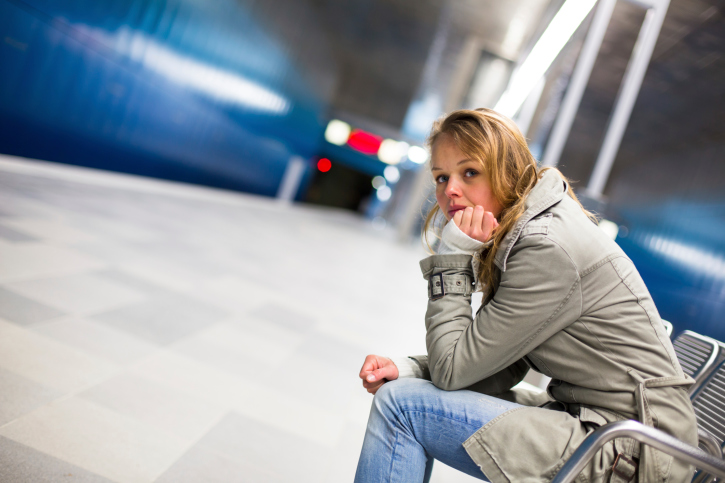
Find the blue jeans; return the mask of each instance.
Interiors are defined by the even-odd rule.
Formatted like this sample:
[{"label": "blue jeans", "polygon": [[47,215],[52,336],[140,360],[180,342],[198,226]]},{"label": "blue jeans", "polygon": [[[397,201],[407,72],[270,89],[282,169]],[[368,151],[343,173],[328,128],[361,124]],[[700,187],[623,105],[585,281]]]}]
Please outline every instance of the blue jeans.
[{"label": "blue jeans", "polygon": [[485,480],[485,476],[463,448],[462,443],[488,422],[509,409],[516,408],[517,404],[468,390],[446,391],[437,388],[430,381],[410,378],[391,381],[381,386],[374,398],[354,483],[383,482],[429,482],[434,459],[477,478]]}]

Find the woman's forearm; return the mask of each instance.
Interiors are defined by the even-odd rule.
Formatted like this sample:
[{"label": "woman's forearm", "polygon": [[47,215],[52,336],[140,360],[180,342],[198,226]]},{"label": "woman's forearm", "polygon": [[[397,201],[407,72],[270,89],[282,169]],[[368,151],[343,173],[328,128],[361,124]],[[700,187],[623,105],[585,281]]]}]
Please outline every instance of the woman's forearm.
[{"label": "woman's forearm", "polygon": [[[577,271],[562,248],[555,244],[540,240],[530,241],[524,238],[510,254],[506,271],[502,273],[501,282],[493,299],[480,310],[474,320],[470,304],[470,294],[445,291],[456,286],[447,282],[462,276],[471,276],[470,257],[459,255],[437,255],[421,261],[422,272],[431,285],[443,281],[443,293],[431,291],[426,314],[426,339],[431,379],[436,386],[448,390],[461,389],[483,380],[511,366],[556,332],[563,329],[581,315],[580,279]],[[549,266],[558,267],[556,271],[545,269]],[[537,264],[539,269],[531,270]]]}]

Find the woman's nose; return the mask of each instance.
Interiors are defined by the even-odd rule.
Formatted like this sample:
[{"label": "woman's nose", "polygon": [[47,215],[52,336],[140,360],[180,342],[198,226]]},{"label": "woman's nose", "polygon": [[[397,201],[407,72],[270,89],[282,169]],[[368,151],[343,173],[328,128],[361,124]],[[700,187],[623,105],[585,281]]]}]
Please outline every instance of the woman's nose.
[{"label": "woman's nose", "polygon": [[445,193],[449,198],[460,197],[461,195],[460,183],[455,178],[451,177],[448,182],[446,188]]}]

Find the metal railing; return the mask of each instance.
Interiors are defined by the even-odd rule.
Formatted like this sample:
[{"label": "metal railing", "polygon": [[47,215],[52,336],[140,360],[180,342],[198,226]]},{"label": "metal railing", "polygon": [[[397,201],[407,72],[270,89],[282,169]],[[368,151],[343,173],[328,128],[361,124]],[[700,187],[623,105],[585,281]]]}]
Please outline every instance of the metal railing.
[{"label": "metal railing", "polygon": [[717,341],[710,338],[691,331],[686,330],[678,335],[672,342],[675,352],[684,372],[695,379],[696,383],[688,390],[691,395],[699,388],[719,357],[721,349]]},{"label": "metal railing", "polygon": [[608,442],[614,439],[625,437],[633,439],[693,465],[719,478],[725,479],[725,461],[710,454],[698,448],[685,443],[666,433],[633,420],[628,420],[605,425],[595,431],[587,437],[564,465],[551,483],[569,483],[574,481],[597,452]]}]

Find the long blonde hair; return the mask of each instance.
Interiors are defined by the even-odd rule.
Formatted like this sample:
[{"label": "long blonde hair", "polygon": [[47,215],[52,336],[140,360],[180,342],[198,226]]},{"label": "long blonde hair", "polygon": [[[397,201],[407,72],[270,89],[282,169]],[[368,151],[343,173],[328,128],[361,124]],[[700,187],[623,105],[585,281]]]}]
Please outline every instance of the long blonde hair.
[{"label": "long blonde hair", "polygon": [[[500,272],[493,262],[502,241],[515,225],[525,210],[525,200],[544,171],[552,168],[538,168],[536,161],[528,148],[527,142],[515,123],[506,117],[490,109],[481,108],[474,110],[458,110],[435,122],[427,141],[431,153],[435,142],[443,136],[449,136],[455,144],[468,158],[479,162],[483,172],[487,177],[493,195],[503,208],[498,217],[498,227],[493,233],[493,246],[474,255],[480,259],[478,277],[488,298],[492,297],[498,285]],[[439,234],[442,224],[436,222],[442,215],[439,207],[436,203],[426,217],[423,229],[424,240],[430,249],[428,234],[432,227]],[[571,188],[568,188],[569,195],[578,202]],[[594,216],[582,208],[586,215],[594,220]]]}]

